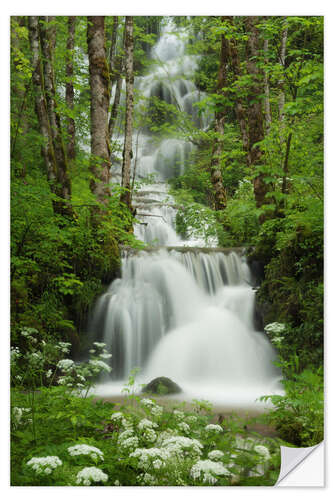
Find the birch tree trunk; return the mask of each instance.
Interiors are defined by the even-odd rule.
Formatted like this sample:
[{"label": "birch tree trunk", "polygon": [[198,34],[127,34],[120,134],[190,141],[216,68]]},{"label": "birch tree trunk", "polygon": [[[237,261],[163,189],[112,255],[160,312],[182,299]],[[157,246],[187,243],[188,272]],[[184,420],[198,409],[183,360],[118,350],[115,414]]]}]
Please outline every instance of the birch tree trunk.
[{"label": "birch tree trunk", "polygon": [[[223,179],[221,169],[221,157],[223,150],[223,138],[224,132],[225,110],[221,105],[221,103],[218,103],[218,111],[215,112],[215,120],[214,129],[216,136],[213,146],[212,156],[210,170],[214,193],[214,209],[217,211],[225,209],[227,204],[227,198],[225,189],[223,183]],[[226,87],[227,82],[226,75],[226,68],[228,56],[228,44],[224,35],[222,33],[221,38],[220,61],[216,94],[223,96],[224,92],[222,88]],[[222,17],[222,21],[226,20]]]},{"label": "birch tree trunk", "polygon": [[[74,90],[73,81],[74,71],[73,62],[74,46],[75,30],[75,26],[76,16],[68,16],[68,34],[66,47],[67,51],[66,56],[67,61],[66,66],[66,75],[67,79],[66,84],[66,103],[69,109],[73,112],[74,106]],[[68,137],[67,152],[68,159],[72,161],[75,159],[75,121],[73,117],[67,117],[67,133]]]},{"label": "birch tree trunk", "polygon": [[109,71],[106,56],[104,16],[88,16],[87,40],[88,44],[89,68],[89,76],[91,96],[91,154],[90,169],[93,177],[90,183],[90,187],[98,202],[107,205],[110,195],[110,150],[108,134],[108,111],[110,95],[109,90]]},{"label": "birch tree trunk", "polygon": [[130,210],[132,209],[131,204],[131,187],[130,183],[131,173],[132,145],[133,114],[134,100],[134,95],[133,86],[134,82],[133,63],[133,50],[134,46],[133,37],[133,16],[126,16],[125,25],[125,59],[126,81],[126,105],[125,128],[125,136],[123,152],[122,177],[122,186],[125,190],[121,196],[121,201],[127,205]]}]

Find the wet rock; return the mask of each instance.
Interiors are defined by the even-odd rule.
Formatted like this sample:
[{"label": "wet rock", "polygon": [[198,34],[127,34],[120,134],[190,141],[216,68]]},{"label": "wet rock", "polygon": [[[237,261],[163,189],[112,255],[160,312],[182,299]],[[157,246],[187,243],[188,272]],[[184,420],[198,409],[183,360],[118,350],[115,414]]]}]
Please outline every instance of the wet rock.
[{"label": "wet rock", "polygon": [[182,392],[182,389],[174,382],[170,379],[166,377],[157,377],[150,382],[145,386],[143,387],[142,392],[145,393],[155,394],[159,395],[174,394]]}]

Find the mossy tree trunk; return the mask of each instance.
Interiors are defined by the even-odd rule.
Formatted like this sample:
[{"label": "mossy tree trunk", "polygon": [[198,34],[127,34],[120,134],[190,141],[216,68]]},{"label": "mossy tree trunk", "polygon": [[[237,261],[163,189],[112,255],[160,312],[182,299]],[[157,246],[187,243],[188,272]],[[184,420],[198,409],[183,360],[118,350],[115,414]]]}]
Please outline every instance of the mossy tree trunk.
[{"label": "mossy tree trunk", "polygon": [[55,85],[53,63],[53,57],[56,35],[54,17],[50,16],[39,17],[35,16],[28,16],[30,45],[32,54],[33,80],[35,96],[35,106],[40,128],[44,141],[42,151],[46,167],[47,177],[52,193],[56,195],[53,201],[54,212],[58,214],[71,217],[73,213],[71,205],[71,184],[68,172],[67,158],[62,136],[60,119],[55,98]]},{"label": "mossy tree trunk", "polygon": [[91,155],[90,168],[92,176],[90,187],[98,202],[107,206],[110,196],[110,145],[108,135],[108,110],[110,97],[109,88],[110,84],[109,75],[109,70],[106,57],[105,30],[105,20],[104,16],[88,16],[87,40],[88,44],[89,68],[89,75],[91,98]]},{"label": "mossy tree trunk", "polygon": [[[67,21],[68,31],[67,41],[66,48],[67,49],[66,54],[66,103],[69,110],[73,112],[74,106],[74,87],[73,83],[74,71],[73,60],[74,50],[75,26],[76,16],[69,16]],[[67,117],[67,133],[68,137],[67,148],[67,155],[69,160],[72,161],[75,159],[75,121],[73,117]]]},{"label": "mossy tree trunk", "polygon": [[126,16],[125,25],[125,58],[126,80],[126,105],[125,128],[125,136],[123,152],[122,175],[122,187],[125,189],[121,196],[121,201],[127,205],[130,210],[132,209],[131,202],[131,161],[133,156],[132,149],[133,118],[134,98],[134,92],[133,53],[134,46],[133,33],[133,16]]},{"label": "mossy tree trunk", "polygon": [[[224,123],[226,115],[225,106],[219,101],[215,115],[215,122],[214,124],[215,138],[213,146],[210,170],[211,179],[214,193],[214,210],[219,211],[225,209],[227,204],[227,200],[226,191],[223,182],[223,178],[221,168],[221,157],[223,150]],[[221,38],[220,61],[217,85],[216,94],[222,97],[224,96],[224,89],[227,84],[226,72],[227,68],[228,52],[228,43],[223,33],[222,33]],[[222,16],[221,20],[222,22],[226,19]]]}]

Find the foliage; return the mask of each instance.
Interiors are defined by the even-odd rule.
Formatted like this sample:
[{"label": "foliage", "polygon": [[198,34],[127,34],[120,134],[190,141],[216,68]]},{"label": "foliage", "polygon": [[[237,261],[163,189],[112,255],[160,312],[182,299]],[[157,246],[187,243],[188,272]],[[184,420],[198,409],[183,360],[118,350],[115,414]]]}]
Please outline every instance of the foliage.
[{"label": "foliage", "polygon": [[300,447],[309,447],[320,443],[324,437],[324,427],[323,420],[324,416],[323,383],[323,374],[322,369],[315,371],[307,369],[298,374],[295,374],[292,379],[287,379],[282,381],[285,392],[285,395],[278,395],[264,396],[260,399],[264,401],[271,401],[274,407],[264,418],[268,422],[274,426],[278,432],[280,437],[286,441]]}]

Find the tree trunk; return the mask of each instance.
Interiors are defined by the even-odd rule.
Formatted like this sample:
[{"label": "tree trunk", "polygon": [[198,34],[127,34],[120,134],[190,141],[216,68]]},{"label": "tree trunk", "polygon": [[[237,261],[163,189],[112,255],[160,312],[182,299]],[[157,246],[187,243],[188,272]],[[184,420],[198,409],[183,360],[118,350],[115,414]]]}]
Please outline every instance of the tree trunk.
[{"label": "tree trunk", "polygon": [[[269,80],[268,73],[267,69],[265,69],[264,75],[264,79],[265,101],[265,115],[266,133],[268,134],[270,130],[272,120],[271,116],[270,103],[270,95]],[[268,62],[268,39],[264,39],[264,55],[265,63],[267,66]]]},{"label": "tree trunk", "polygon": [[[214,130],[216,134],[213,146],[212,156],[210,170],[212,183],[214,191],[214,209],[217,211],[222,210],[226,208],[227,200],[226,191],[224,187],[221,169],[221,157],[223,149],[224,122],[225,120],[225,108],[218,102],[218,109],[215,113],[215,121]],[[219,95],[223,96],[224,94],[223,88],[226,87],[227,81],[226,74],[226,70],[228,55],[228,43],[224,35],[222,33],[221,38],[220,63],[218,75],[218,79],[216,93]],[[226,20],[222,17],[222,21]]]},{"label": "tree trunk", "polygon": [[[248,38],[246,49],[247,68],[252,80],[249,90],[248,101],[248,120],[249,142],[250,164],[254,171],[256,166],[261,165],[263,160],[263,152],[261,148],[257,143],[264,139],[264,119],[260,97],[262,93],[262,76],[257,65],[257,61],[259,52],[259,31],[256,26],[260,20],[256,17],[253,16],[245,18],[245,25]],[[259,171],[255,176],[253,183],[254,187],[254,192],[257,208],[271,201],[266,199],[266,195],[272,188],[269,184],[265,183],[265,174]],[[265,216],[261,215],[259,219],[260,223],[264,222]]]},{"label": "tree trunk", "polygon": [[115,126],[118,113],[120,99],[122,86],[122,79],[123,81],[122,75],[123,67],[122,69],[123,61],[121,55],[117,60],[117,65],[116,63],[117,69],[118,74],[117,74],[115,94],[110,116],[108,127],[109,131],[109,135],[110,143],[112,140]]},{"label": "tree trunk", "polygon": [[134,102],[134,95],[133,86],[134,82],[133,63],[133,50],[134,46],[133,39],[133,16],[126,16],[125,27],[125,57],[126,79],[126,105],[125,128],[125,136],[123,152],[122,177],[122,186],[125,190],[121,196],[121,201],[127,205],[130,210],[132,209],[131,204],[131,187],[130,183],[131,171],[132,147],[133,112]]},{"label": "tree trunk", "polygon": [[[74,107],[74,92],[73,79],[74,73],[73,62],[74,46],[75,30],[75,26],[76,16],[68,16],[68,34],[66,47],[67,51],[66,56],[67,61],[66,66],[66,103],[69,110],[73,111]],[[71,117],[67,117],[67,133],[68,137],[67,152],[68,159],[71,161],[75,159],[75,120]]]},{"label": "tree trunk", "polygon": [[[242,140],[243,148],[246,154],[247,165],[250,166],[251,161],[250,157],[249,146],[249,136],[247,124],[247,117],[242,98],[240,94],[241,89],[239,87],[239,91],[238,96],[236,93],[236,104],[235,111],[238,123],[240,128]],[[240,66],[239,54],[238,52],[237,43],[235,39],[231,38],[229,41],[229,54],[231,66],[236,80],[241,77],[242,74]],[[233,24],[232,16],[227,18],[231,25]],[[235,87],[238,87],[237,83]]]},{"label": "tree trunk", "polygon": [[[51,191],[58,197],[53,202],[54,212],[66,216],[72,216],[72,208],[70,203],[71,195],[71,186],[67,171],[67,161],[61,133],[60,122],[60,117],[56,108],[54,79],[53,68],[53,52],[55,44],[55,26],[49,27],[48,24],[52,19],[45,17],[29,16],[29,35],[32,54],[33,80],[35,92],[35,106],[41,132],[44,139],[44,143],[42,147],[42,151],[46,166],[47,176]],[[44,62],[43,64],[41,58],[41,54]]]},{"label": "tree trunk", "polygon": [[88,16],[87,40],[88,44],[89,68],[89,76],[91,96],[91,154],[90,169],[93,177],[90,184],[91,191],[95,196],[97,201],[105,205],[108,203],[110,195],[110,149],[108,135],[108,111],[110,94],[109,93],[109,74],[106,56],[104,16]]}]

